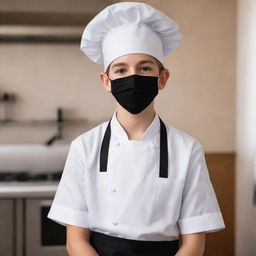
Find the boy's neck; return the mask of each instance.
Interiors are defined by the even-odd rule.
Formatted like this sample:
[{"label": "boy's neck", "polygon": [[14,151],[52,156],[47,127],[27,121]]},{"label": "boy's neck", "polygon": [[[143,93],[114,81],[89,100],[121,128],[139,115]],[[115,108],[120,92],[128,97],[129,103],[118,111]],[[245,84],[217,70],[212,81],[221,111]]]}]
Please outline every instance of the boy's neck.
[{"label": "boy's neck", "polygon": [[153,120],[155,116],[154,103],[153,105],[153,101],[146,109],[139,113],[134,115],[130,113],[123,108],[119,105],[117,106],[116,111],[116,117],[119,122],[127,134],[129,140],[142,140],[143,137],[147,129]]}]

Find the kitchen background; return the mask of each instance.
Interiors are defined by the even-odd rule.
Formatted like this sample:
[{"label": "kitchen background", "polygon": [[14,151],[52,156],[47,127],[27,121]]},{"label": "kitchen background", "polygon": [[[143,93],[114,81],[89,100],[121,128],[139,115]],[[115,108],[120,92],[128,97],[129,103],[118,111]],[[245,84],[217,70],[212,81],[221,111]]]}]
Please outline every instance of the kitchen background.
[{"label": "kitchen background", "polygon": [[[253,205],[253,162],[255,150],[255,76],[252,68],[255,63],[255,26],[256,0],[145,0],[145,2],[159,9],[177,21],[183,35],[183,41],[174,53],[166,58],[165,65],[170,71],[171,75],[168,85],[155,99],[156,110],[166,122],[190,134],[200,141],[204,148],[211,178],[225,219],[226,230],[208,235],[205,255],[225,256],[234,255],[249,256],[256,255],[256,209]],[[79,42],[84,26],[95,14],[108,5],[118,1],[96,0],[54,1],[42,0],[33,1],[29,0],[0,0],[0,161],[6,170],[11,161],[5,158],[15,159],[14,148],[18,148],[17,154],[29,155],[33,149],[30,145],[38,146],[46,159],[51,158],[50,150],[64,161],[69,144],[75,137],[100,123],[109,119],[113,112],[115,105],[112,95],[105,92],[97,76],[102,71],[102,67],[90,61],[79,49]],[[29,210],[37,205],[35,193],[26,192],[31,199],[27,200],[24,196],[16,196],[17,200],[8,203],[13,197],[0,187],[0,194],[3,203],[0,207],[2,214],[8,205],[13,211],[20,210],[20,214],[15,213],[9,221],[14,221],[13,232],[9,232],[9,237],[5,236],[0,222],[0,240],[10,247],[10,255],[57,255],[57,251],[53,252],[48,248],[58,249],[52,241],[45,242],[44,251],[38,252],[43,243],[36,249],[29,248],[34,235],[22,233],[27,228],[14,228],[20,223],[27,226],[21,221],[30,219]],[[51,191],[41,191],[42,206],[49,204],[55,187],[48,187]],[[63,138],[54,140],[51,146],[42,146],[59,131]],[[42,217],[46,208],[41,207],[41,218],[35,217],[34,224],[45,221]],[[21,230],[23,239],[14,234],[17,230]],[[14,99],[8,100],[6,93],[14,95]],[[24,217],[24,208],[29,216]],[[63,111],[57,115],[58,107]],[[28,200],[34,201],[29,207]],[[54,167],[62,165],[55,162]],[[57,246],[59,241],[54,241]]]}]

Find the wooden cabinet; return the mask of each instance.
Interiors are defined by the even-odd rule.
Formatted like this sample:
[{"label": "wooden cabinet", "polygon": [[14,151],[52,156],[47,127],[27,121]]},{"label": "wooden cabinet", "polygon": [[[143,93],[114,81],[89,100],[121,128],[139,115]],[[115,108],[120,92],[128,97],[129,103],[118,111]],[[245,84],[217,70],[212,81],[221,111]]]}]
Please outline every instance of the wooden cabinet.
[{"label": "wooden cabinet", "polygon": [[235,153],[206,153],[206,160],[212,182],[223,216],[226,227],[225,229],[219,232],[209,233],[207,235],[205,252],[204,256],[234,256],[234,224],[235,214],[234,210],[235,194]]},{"label": "wooden cabinet", "polygon": [[14,208],[14,201],[11,199],[0,199],[0,233],[1,231],[0,240],[0,255],[11,256],[13,256],[14,250],[14,239],[15,229],[14,225],[15,221]]}]

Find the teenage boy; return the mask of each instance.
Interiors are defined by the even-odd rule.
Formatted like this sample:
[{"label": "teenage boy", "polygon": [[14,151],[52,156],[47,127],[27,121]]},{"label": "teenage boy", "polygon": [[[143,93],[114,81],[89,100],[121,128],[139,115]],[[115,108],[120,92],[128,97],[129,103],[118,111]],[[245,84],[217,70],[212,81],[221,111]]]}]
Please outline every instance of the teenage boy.
[{"label": "teenage boy", "polygon": [[169,72],[163,65],[163,58],[171,53],[177,46],[182,38],[177,24],[167,16],[154,8],[144,3],[122,2],[107,7],[94,18],[85,28],[81,42],[81,50],[94,61],[104,66],[104,71],[99,76],[106,91],[112,93],[116,100],[116,108],[109,122],[105,122],[81,135],[72,141],[70,149],[61,180],[48,217],[67,227],[67,249],[70,255],[75,256],[192,256],[204,255],[205,233],[224,229],[224,223],[209,176],[201,144],[191,136],[163,122],[154,109],[154,99],[160,90],[164,88],[169,77]]}]

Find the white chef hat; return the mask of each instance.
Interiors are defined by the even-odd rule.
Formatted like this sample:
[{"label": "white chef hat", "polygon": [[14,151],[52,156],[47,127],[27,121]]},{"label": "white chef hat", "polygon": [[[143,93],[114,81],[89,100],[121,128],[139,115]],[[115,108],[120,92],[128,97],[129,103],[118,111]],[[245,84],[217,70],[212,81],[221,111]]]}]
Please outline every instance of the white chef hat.
[{"label": "white chef hat", "polygon": [[115,59],[123,55],[133,53],[142,53],[150,55],[156,58],[161,62],[163,62],[163,58],[171,53],[178,45],[182,38],[177,24],[171,18],[147,4],[136,2],[121,2],[109,6],[104,9],[93,18],[84,29],[81,40],[80,49],[93,61],[104,66],[104,70],[106,70],[109,64]]}]

